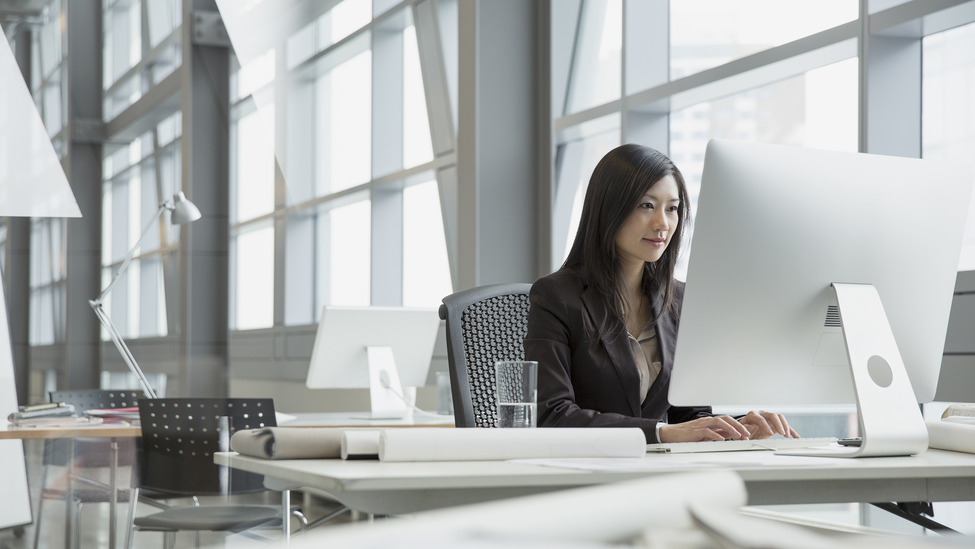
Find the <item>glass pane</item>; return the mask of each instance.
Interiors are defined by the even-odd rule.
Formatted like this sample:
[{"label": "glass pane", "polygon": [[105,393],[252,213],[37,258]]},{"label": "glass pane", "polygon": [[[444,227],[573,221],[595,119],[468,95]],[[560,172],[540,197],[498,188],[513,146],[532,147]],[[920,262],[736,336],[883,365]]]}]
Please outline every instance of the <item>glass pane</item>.
[{"label": "glass pane", "polygon": [[585,0],[576,41],[576,46],[566,114],[584,110],[619,98],[621,86],[622,16],[622,0]]},{"label": "glass pane", "polygon": [[285,325],[302,325],[314,323],[318,320],[314,301],[308,298],[314,294],[315,258],[314,252],[316,219],[312,216],[301,214],[288,217],[286,228],[285,259]]},{"label": "glass pane", "polygon": [[235,101],[246,97],[274,80],[275,76],[275,50],[271,49],[248,64],[240,68],[232,79],[233,87],[237,89],[231,96],[232,100]]},{"label": "glass pane", "polygon": [[152,0],[147,2],[149,35],[150,48],[154,47],[173,32],[181,23],[181,12],[182,2],[178,0]]},{"label": "glass pane", "polygon": [[330,250],[329,259],[330,305],[370,306],[371,244],[371,200],[366,200],[349,205],[333,209],[328,214],[330,221]]},{"label": "glass pane", "polygon": [[[970,163],[975,156],[975,23],[926,37],[923,41],[922,122],[922,158]],[[973,195],[958,270],[975,270],[975,196]]]},{"label": "glass pane", "polygon": [[273,322],[274,276],[274,227],[267,227],[238,235],[236,239],[236,264],[235,293],[236,329],[250,329],[271,327]]},{"label": "glass pane", "polygon": [[132,260],[123,276],[126,278],[127,284],[125,289],[127,293],[126,300],[127,307],[125,328],[119,327],[122,334],[126,337],[132,338],[139,337],[140,331],[141,287],[142,277],[141,268],[143,263],[139,260]]},{"label": "glass pane", "polygon": [[105,13],[104,30],[105,65],[104,65],[106,89],[142,59],[141,28],[141,2],[133,1],[131,2],[120,2],[116,4]]},{"label": "glass pane", "polygon": [[165,289],[163,277],[163,266],[160,256],[154,256],[141,261],[140,307],[138,312],[139,322],[138,337],[159,337],[167,335],[167,320],[165,302]]},{"label": "glass pane", "polygon": [[673,80],[843,24],[858,18],[858,0],[797,0],[786,2],[778,0],[670,0],[670,73]]},{"label": "glass pane", "polygon": [[317,80],[319,114],[316,126],[319,135],[318,144],[319,174],[318,193],[323,194],[335,192],[370,181],[371,174],[371,51],[366,51],[349,60]]},{"label": "glass pane", "polygon": [[[712,138],[718,138],[798,146],[837,151],[856,152],[858,136],[858,60],[854,58],[808,72],[802,75],[720,100],[695,105],[670,114],[670,157],[682,172],[687,186],[693,220],[700,188],[706,144]],[[690,249],[689,242],[694,229],[691,225],[685,237],[675,277],[684,281]]]},{"label": "glass pane", "polygon": [[405,188],[403,192],[403,305],[409,307],[438,307],[443,298],[452,293],[452,287],[440,203],[438,186],[436,180]]},{"label": "glass pane", "polygon": [[371,0],[345,0],[334,7],[331,11],[331,43],[336,43],[365,25],[371,21],[372,11]]},{"label": "glass pane", "polygon": [[274,207],[274,105],[269,105],[238,120],[236,124],[236,210],[235,221],[240,222],[272,212]]},{"label": "glass pane", "polygon": [[409,168],[423,163],[432,161],[434,157],[420,65],[419,55],[415,27],[410,26],[403,30],[404,60],[404,144],[403,158],[404,168]]},{"label": "glass pane", "polygon": [[583,201],[592,172],[600,159],[611,150],[620,145],[621,136],[618,129],[564,145],[558,180],[556,206],[553,215],[553,238],[561,238],[564,245],[561,255],[553,257],[553,269],[557,268],[563,263],[569,252],[573,243],[581,216]]}]

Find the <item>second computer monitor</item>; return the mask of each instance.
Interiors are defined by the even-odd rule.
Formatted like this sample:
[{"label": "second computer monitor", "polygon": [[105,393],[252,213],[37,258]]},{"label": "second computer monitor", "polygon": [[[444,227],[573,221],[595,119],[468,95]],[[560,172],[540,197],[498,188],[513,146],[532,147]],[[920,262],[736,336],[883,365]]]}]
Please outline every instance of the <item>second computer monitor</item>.
[{"label": "second computer monitor", "polygon": [[421,386],[425,385],[441,321],[436,309],[392,307],[359,307],[325,306],[323,310],[314,346],[306,383],[309,388],[370,388],[370,373],[367,347],[391,348],[399,378],[403,386]]},{"label": "second computer monitor", "polygon": [[845,344],[832,283],[872,284],[877,290],[918,403],[932,400],[936,389],[961,245],[972,190],[973,171],[970,166],[874,155],[832,152],[781,146],[714,140],[708,146],[694,231],[669,398],[672,405],[854,404],[855,400]]}]

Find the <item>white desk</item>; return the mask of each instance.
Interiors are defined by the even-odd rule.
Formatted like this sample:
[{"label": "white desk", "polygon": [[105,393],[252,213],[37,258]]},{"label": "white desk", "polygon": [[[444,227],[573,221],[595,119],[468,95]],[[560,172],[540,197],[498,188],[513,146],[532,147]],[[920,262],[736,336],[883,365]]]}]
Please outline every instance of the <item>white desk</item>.
[{"label": "white desk", "polygon": [[335,412],[331,413],[296,413],[292,414],[296,419],[279,423],[279,427],[373,427],[378,428],[401,427],[454,427],[454,416],[437,416],[421,414],[414,414],[403,419],[363,419],[355,417],[366,414],[366,412]]},{"label": "white desk", "polygon": [[[311,487],[326,491],[346,506],[363,512],[394,515],[644,477],[681,471],[677,469],[634,472],[594,472],[519,464],[501,461],[461,462],[386,463],[375,461],[309,460],[265,460],[228,453],[214,453],[216,463],[265,475],[267,488],[283,490]],[[804,503],[919,501],[975,501],[975,455],[935,450],[930,450],[920,455],[909,457],[850,459],[844,465],[825,467],[772,467],[735,469],[746,482],[750,505]],[[650,459],[680,459],[676,456],[654,456]]]}]

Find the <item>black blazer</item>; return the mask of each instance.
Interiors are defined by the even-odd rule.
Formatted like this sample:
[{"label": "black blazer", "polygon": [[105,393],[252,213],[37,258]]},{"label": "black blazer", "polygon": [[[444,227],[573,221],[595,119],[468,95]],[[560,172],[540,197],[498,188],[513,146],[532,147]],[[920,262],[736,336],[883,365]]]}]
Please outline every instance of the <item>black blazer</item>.
[{"label": "black blazer", "polygon": [[[669,423],[678,423],[711,415],[711,407],[671,407],[667,399],[677,332],[677,326],[670,314],[662,315],[656,325],[657,338],[662,357],[661,371],[649,389],[646,399],[641,406],[639,392],[639,375],[626,332],[615,337],[606,335],[595,341],[588,335],[584,323],[584,315],[589,315],[590,327],[599,326],[608,313],[575,268],[565,268],[536,281],[531,288],[527,334],[524,340],[525,360],[538,361],[538,423],[540,427],[641,427],[649,444],[657,442],[656,424],[665,417]],[[683,294],[684,284],[679,282],[676,291],[679,308]],[[658,297],[651,306],[655,315],[661,303]]]}]

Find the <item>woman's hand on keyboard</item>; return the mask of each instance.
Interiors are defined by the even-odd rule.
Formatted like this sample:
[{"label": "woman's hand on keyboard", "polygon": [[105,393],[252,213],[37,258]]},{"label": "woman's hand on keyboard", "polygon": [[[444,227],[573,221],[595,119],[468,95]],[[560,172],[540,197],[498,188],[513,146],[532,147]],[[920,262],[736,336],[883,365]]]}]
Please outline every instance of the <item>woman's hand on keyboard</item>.
[{"label": "woman's hand on keyboard", "polygon": [[729,439],[739,440],[751,438],[746,427],[730,416],[715,416],[702,418],[682,423],[662,425],[659,431],[660,442],[688,442],[711,441],[721,441]]},{"label": "woman's hand on keyboard", "polygon": [[757,440],[766,439],[778,434],[788,437],[795,438],[800,438],[796,431],[790,427],[784,416],[780,414],[759,410],[761,411],[751,411],[744,417],[738,421],[749,431],[749,438]]}]

